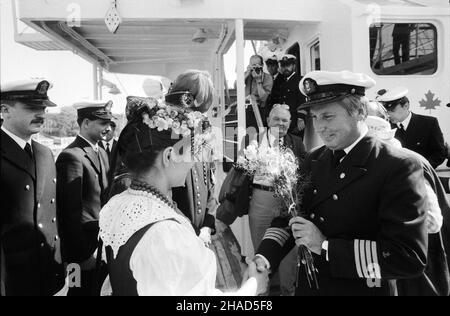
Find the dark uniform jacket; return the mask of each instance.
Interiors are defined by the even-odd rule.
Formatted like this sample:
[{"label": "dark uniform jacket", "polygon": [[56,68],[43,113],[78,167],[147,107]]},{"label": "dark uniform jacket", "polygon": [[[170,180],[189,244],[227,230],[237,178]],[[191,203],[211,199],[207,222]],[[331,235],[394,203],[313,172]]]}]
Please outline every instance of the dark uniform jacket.
[{"label": "dark uniform jacket", "polygon": [[107,152],[108,160],[110,168],[107,176],[108,182],[109,184],[113,183],[114,179],[117,175],[120,175],[123,167],[121,158],[118,154],[118,143],[115,139],[113,142],[112,148],[110,148],[110,151],[109,155],[102,141],[99,142],[99,146]]},{"label": "dark uniform jacket", "polygon": [[215,198],[214,191],[215,186],[214,173],[211,163],[200,163],[195,164],[191,171],[188,174],[185,187],[175,188],[172,189],[172,199],[176,202],[179,209],[190,219],[192,224],[198,236],[201,228],[208,227],[215,231],[215,213],[218,203]]},{"label": "dark uniform jacket", "polygon": [[[406,131],[406,135],[403,137],[398,129],[396,133],[396,138],[402,143],[403,147],[409,149],[418,153],[426,158],[435,169],[444,162],[447,156],[447,153],[442,132],[437,119],[433,117],[419,115],[412,113],[412,117]],[[395,124],[393,127],[398,128]]]},{"label": "dark uniform jacket", "polygon": [[272,109],[274,104],[285,104],[289,105],[292,118],[291,119],[291,125],[289,129],[289,133],[293,131],[297,125],[297,121],[298,117],[297,112],[298,107],[305,102],[305,98],[299,89],[299,84],[301,80],[301,76],[296,73],[287,81],[284,75],[278,75],[274,82],[271,94],[267,102],[267,117]]},{"label": "dark uniform jacket", "polygon": [[60,245],[56,221],[56,173],[53,155],[49,149],[33,141],[32,146],[34,160],[11,138],[1,130],[1,169],[0,178],[1,188],[0,193],[1,209],[0,213],[1,243],[2,252],[1,259],[1,276],[6,295],[17,296],[27,295],[36,296],[45,296],[52,295],[59,291],[64,285],[64,273],[61,260]]},{"label": "dark uniform jacket", "polygon": [[[406,152],[383,143],[371,137],[364,137],[353,149],[336,169],[332,168],[332,151],[324,147],[314,151],[307,157],[303,166],[303,172],[312,176],[312,184],[305,194],[302,207],[305,217],[313,223],[329,240],[328,262],[325,255],[313,255],[318,272],[319,290],[309,286],[302,267],[299,276],[298,295],[391,295],[392,291],[389,280],[416,277],[423,273],[427,260],[427,234],[425,224],[426,215],[424,177],[420,161]],[[257,253],[267,258],[271,265],[275,270],[284,256],[291,250],[295,243],[292,232],[287,230],[288,221],[277,218],[267,232]]]},{"label": "dark uniform jacket", "polygon": [[449,232],[450,206],[443,187],[436,172],[430,164],[424,157],[404,148],[412,155],[417,156],[422,162],[425,179],[435,193],[443,216],[443,226],[440,233],[428,234],[428,260],[425,272],[420,277],[397,281],[398,292],[400,296],[448,296],[450,293],[450,279],[447,255],[450,251],[449,246]]},{"label": "dark uniform jacket", "polygon": [[107,174],[109,170],[108,158],[106,152],[99,147],[98,155],[94,150],[89,143],[80,137],[77,137],[75,141],[64,150],[58,158],[56,163],[58,179],[57,197],[60,215],[59,215],[63,248],[63,257],[66,262],[71,263],[81,263],[90,258],[95,251],[97,246],[99,226],[98,227],[99,213],[104,204],[106,204],[108,183],[107,178]]}]

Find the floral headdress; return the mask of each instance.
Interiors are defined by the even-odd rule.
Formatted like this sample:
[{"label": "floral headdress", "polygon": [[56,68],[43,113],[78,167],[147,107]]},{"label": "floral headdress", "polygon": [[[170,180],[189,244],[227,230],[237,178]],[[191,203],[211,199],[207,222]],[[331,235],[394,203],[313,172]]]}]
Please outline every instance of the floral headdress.
[{"label": "floral headdress", "polygon": [[147,125],[151,130],[155,130],[159,132],[171,131],[173,139],[184,137],[191,137],[192,147],[192,153],[194,157],[198,157],[205,149],[212,149],[211,141],[212,137],[211,132],[211,125],[206,115],[192,110],[187,107],[175,106],[169,105],[163,102],[154,102],[147,98],[129,97],[127,102],[136,104],[134,112],[139,114],[143,123]]}]

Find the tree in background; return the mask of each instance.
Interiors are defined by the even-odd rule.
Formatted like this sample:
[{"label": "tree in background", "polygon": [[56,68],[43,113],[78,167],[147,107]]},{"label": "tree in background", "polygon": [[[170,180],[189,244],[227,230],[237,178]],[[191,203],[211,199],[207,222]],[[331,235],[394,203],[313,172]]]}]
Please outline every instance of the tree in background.
[{"label": "tree in background", "polygon": [[74,137],[79,133],[79,128],[77,122],[77,114],[75,109],[71,107],[64,107],[60,109],[60,113],[48,113],[46,116],[46,122],[44,126],[42,134],[49,137]]},{"label": "tree in background", "polygon": [[[76,110],[72,107],[62,107],[59,113],[48,113],[46,116],[46,121],[42,133],[45,136],[53,138],[74,137],[79,133],[79,127],[77,121],[77,114]],[[117,124],[117,136],[118,136],[126,123],[125,115],[121,115],[113,114],[117,120],[115,120]]]}]

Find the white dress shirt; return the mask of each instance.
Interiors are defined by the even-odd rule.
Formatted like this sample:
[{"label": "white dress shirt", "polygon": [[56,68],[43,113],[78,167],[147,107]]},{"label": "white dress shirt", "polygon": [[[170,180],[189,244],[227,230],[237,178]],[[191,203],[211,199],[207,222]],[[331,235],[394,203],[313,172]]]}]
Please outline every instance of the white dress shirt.
[{"label": "white dress shirt", "polygon": [[28,141],[26,141],[19,137],[14,134],[8,130],[3,126],[1,128],[2,132],[3,131],[17,143],[20,148],[25,149],[25,147],[27,143],[31,146],[32,144],[31,139]]},{"label": "white dress shirt", "polygon": [[400,130],[400,125],[402,124],[404,128],[405,132],[406,131],[411,121],[412,117],[412,112],[410,112],[406,119],[404,121],[397,124],[397,125]]},{"label": "white dress shirt", "polygon": [[102,141],[102,143],[104,147],[105,150],[107,150],[109,144],[109,151],[111,152],[113,147],[114,141],[114,139],[112,139],[112,140],[108,142],[104,141]]},{"label": "white dress shirt", "polygon": [[367,125],[364,125],[362,129],[362,132],[360,136],[356,141],[346,148],[344,150],[346,154],[346,156],[341,159],[341,163],[347,156],[356,146],[364,137],[366,137],[369,132]]},{"label": "white dress shirt", "polygon": [[98,142],[97,144],[94,144],[88,140],[80,134],[78,136],[84,140],[93,148],[95,152],[98,152],[99,150]]}]

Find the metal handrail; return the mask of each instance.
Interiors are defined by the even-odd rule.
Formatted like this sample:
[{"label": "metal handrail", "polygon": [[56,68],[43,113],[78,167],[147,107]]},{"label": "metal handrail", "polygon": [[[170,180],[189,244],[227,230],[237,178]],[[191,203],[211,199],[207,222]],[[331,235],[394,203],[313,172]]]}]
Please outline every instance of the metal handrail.
[{"label": "metal handrail", "polygon": [[[415,57],[418,58],[421,56],[427,55],[428,51],[434,52],[435,48],[426,48],[426,46],[430,44],[435,42],[435,38],[431,38],[427,37],[421,39],[419,35],[426,34],[426,30],[418,31],[416,28],[416,34],[410,36],[410,40],[412,40],[412,48],[410,48],[410,53],[415,50]],[[391,54],[393,47],[393,43],[389,45],[385,46],[382,40],[382,31],[381,33],[382,28],[380,26],[378,34],[379,42],[378,49],[375,50],[374,56],[378,55],[377,62],[383,65],[384,62],[389,61],[394,59]],[[419,55],[419,50],[423,53]],[[417,43],[421,42],[420,47]],[[389,57],[385,56],[388,55]],[[425,42],[422,41],[425,40]]]}]

